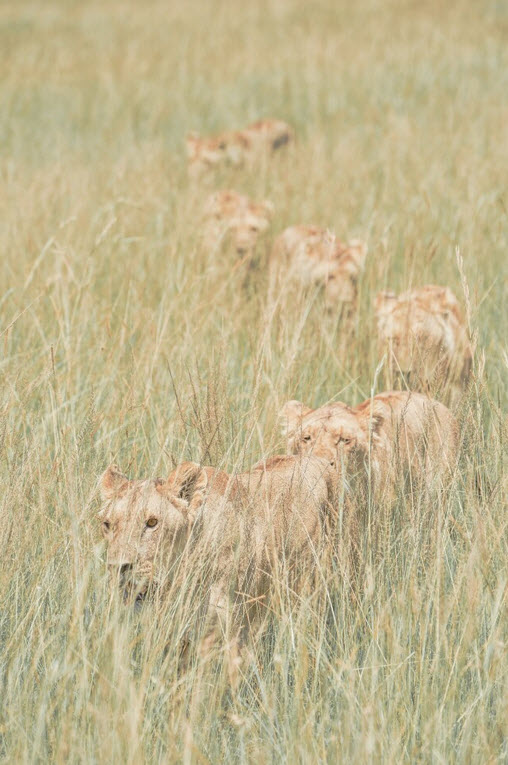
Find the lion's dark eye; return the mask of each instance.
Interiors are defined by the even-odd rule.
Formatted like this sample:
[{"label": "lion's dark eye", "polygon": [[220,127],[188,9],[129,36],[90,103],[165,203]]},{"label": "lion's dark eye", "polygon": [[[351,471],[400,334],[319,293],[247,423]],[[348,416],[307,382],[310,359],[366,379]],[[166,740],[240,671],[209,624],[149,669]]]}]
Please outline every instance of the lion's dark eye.
[{"label": "lion's dark eye", "polygon": [[311,436],[310,435],[306,435],[303,437],[303,441],[308,442],[312,441],[311,440]]},{"label": "lion's dark eye", "polygon": [[342,437],[341,436],[340,441],[345,444],[349,444],[352,440],[351,438],[346,437]]},{"label": "lion's dark eye", "polygon": [[110,522],[106,521],[105,520],[102,524],[102,526],[104,533],[105,533],[109,532],[110,528]]},{"label": "lion's dark eye", "polygon": [[154,528],[158,523],[158,519],[153,517],[150,517],[146,522],[146,526],[150,528]]},{"label": "lion's dark eye", "polygon": [[257,226],[250,226],[250,231],[254,233],[257,233],[258,229]]}]

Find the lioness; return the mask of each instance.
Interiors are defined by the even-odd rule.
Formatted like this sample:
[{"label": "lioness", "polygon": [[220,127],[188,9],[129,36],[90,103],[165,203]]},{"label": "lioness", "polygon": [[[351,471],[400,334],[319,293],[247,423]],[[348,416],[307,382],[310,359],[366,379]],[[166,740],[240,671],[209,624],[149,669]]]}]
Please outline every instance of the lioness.
[{"label": "lioness", "polygon": [[429,490],[438,490],[448,483],[457,459],[458,426],[451,412],[442,404],[419,393],[411,392],[384,392],[354,407],[338,402],[312,409],[295,400],[286,403],[280,413],[283,433],[287,436],[289,453],[298,454],[310,454],[326,459],[330,465],[349,477],[356,476],[362,484],[370,478],[374,494],[378,500],[384,497],[392,498],[398,475],[406,476]]},{"label": "lioness", "polygon": [[237,254],[241,256],[252,254],[260,235],[266,231],[270,224],[274,209],[272,203],[267,200],[255,202],[248,197],[232,190],[216,191],[207,198],[204,208],[204,239],[207,247],[214,247],[225,238],[230,238]]},{"label": "lioness", "polygon": [[410,383],[430,392],[448,387],[452,398],[456,398],[469,378],[472,365],[472,350],[463,316],[457,299],[449,288],[433,285],[428,285],[401,293],[398,297],[392,292],[382,292],[377,295],[375,303],[380,352],[388,351],[389,367],[392,378],[398,372],[402,373]]},{"label": "lioness", "polygon": [[265,605],[271,582],[276,581],[278,571],[304,574],[312,571],[314,558],[320,543],[322,523],[332,494],[333,475],[326,462],[315,457],[279,456],[259,464],[249,472],[231,476],[211,468],[188,462],[177,467],[166,480],[130,480],[114,466],[108,468],[101,478],[102,507],[98,515],[107,544],[107,561],[111,571],[116,572],[125,601],[141,601],[151,589],[189,573],[189,568],[201,570],[204,602],[206,644],[213,642],[219,629],[236,639],[251,619],[253,606]]},{"label": "lioness", "polygon": [[341,304],[353,309],[357,296],[357,281],[363,269],[367,252],[367,243],[357,239],[344,243],[338,240],[334,234],[325,229],[309,225],[296,225],[285,229],[276,239],[270,257],[270,275],[271,293],[283,283],[293,280],[306,287],[323,285],[326,304],[329,309],[335,309]]},{"label": "lioness", "polygon": [[205,172],[222,165],[252,165],[260,159],[293,140],[294,134],[290,126],[281,120],[265,119],[254,123],[243,130],[233,131],[227,131],[217,135],[208,137],[201,137],[195,133],[190,133],[186,138],[186,146],[190,175],[195,177],[201,175]]}]

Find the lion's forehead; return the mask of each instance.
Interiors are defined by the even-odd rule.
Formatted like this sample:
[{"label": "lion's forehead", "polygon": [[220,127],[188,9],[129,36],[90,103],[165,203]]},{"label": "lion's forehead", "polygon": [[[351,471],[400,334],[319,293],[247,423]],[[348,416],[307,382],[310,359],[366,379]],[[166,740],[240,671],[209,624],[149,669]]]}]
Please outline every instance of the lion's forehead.
[{"label": "lion's forehead", "polygon": [[117,498],[102,510],[102,515],[123,520],[127,522],[135,522],[149,513],[159,511],[164,502],[163,498],[157,490],[157,481],[149,480],[133,482],[124,496]]},{"label": "lion's forehead", "polygon": [[303,419],[302,426],[302,430],[312,430],[314,434],[323,438],[340,435],[344,432],[355,433],[361,429],[354,413],[345,408],[336,405],[336,406],[313,412]]},{"label": "lion's forehead", "polygon": [[430,326],[438,323],[438,317],[436,312],[418,303],[410,302],[404,302],[393,307],[392,311],[381,318],[379,323],[388,331],[397,331],[401,332],[406,331],[412,327],[418,325],[426,325]]}]

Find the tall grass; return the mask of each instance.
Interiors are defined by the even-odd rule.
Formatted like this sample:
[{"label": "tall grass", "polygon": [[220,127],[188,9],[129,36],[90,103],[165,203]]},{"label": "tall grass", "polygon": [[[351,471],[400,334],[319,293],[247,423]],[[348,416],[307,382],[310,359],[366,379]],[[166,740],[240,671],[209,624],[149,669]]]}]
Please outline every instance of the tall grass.
[{"label": "tall grass", "polygon": [[[0,305],[1,316],[0,677],[0,757],[11,762],[493,762],[507,759],[507,532],[506,505],[507,306],[508,12],[503,2],[438,2],[298,0],[67,3],[4,3],[0,8]],[[175,463],[188,458],[233,470],[285,448],[276,425],[277,409],[290,397],[314,405],[336,398],[354,403],[370,394],[378,364],[372,305],[378,288],[400,289],[431,282],[448,285],[467,303],[475,345],[474,381],[459,410],[463,436],[461,470],[451,494],[435,507],[428,528],[410,524],[404,496],[375,550],[364,540],[362,585],[352,592],[338,556],[321,568],[316,589],[298,604],[277,590],[268,627],[236,689],[230,686],[223,656],[179,672],[177,639],[186,617],[178,602],[130,614],[109,589],[97,521],[97,477],[112,459],[133,476],[166,475]],[[188,130],[215,131],[273,115],[290,121],[299,136],[297,146],[257,173],[224,172],[215,182],[274,202],[274,227],[259,248],[259,267],[245,288],[245,274],[229,252],[209,253],[199,237],[200,210],[206,190],[188,183],[182,139]],[[366,236],[370,248],[356,321],[345,343],[341,323],[323,314],[319,294],[267,305],[266,254],[275,233],[295,222],[312,222],[335,229],[339,237]]]}]

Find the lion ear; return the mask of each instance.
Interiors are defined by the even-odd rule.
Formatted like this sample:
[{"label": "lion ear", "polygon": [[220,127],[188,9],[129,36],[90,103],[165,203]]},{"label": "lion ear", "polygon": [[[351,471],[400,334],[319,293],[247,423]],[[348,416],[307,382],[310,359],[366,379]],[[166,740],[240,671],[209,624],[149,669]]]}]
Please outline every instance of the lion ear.
[{"label": "lion ear", "polygon": [[312,409],[306,406],[298,400],[291,400],[286,402],[279,412],[278,417],[282,434],[289,437],[293,436],[298,426],[302,420]]},{"label": "lion ear", "polygon": [[378,401],[374,400],[371,402],[367,402],[361,413],[361,424],[363,428],[368,434],[369,430],[373,435],[377,435],[385,419],[385,415],[382,404]]},{"label": "lion ear", "polygon": [[389,313],[392,307],[398,299],[394,291],[382,291],[377,294],[374,303],[374,307],[376,315],[379,316]]},{"label": "lion ear", "polygon": [[161,487],[163,493],[176,497],[188,503],[189,509],[195,509],[202,503],[204,496],[204,492],[208,484],[208,477],[206,471],[199,464],[192,462],[184,462],[176,467],[171,473],[166,481]]},{"label": "lion ear", "polygon": [[109,500],[123,495],[127,490],[129,483],[128,479],[119,469],[116,465],[110,465],[101,477],[100,482],[101,495],[104,500]]}]

